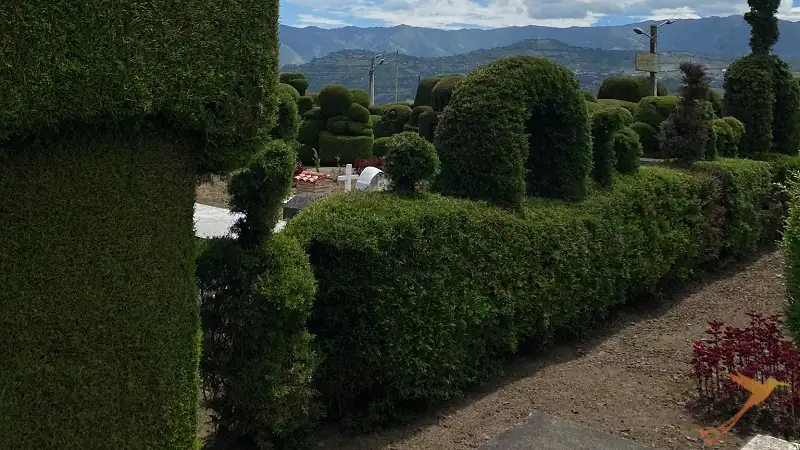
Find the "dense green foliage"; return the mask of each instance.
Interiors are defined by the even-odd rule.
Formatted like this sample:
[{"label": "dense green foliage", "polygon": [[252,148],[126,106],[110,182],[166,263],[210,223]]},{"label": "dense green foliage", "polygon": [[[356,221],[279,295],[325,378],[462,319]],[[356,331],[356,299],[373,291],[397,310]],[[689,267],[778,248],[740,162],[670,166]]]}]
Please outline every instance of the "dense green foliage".
[{"label": "dense green foliage", "polygon": [[590,92],[586,91],[582,91],[582,94],[587,102],[596,103],[598,102],[598,100],[594,94]]},{"label": "dense green foliage", "polygon": [[[684,62],[679,65],[682,73],[682,85],[680,89],[681,94],[678,111],[672,114],[662,123],[659,134],[659,147],[665,158],[675,159],[677,163],[687,167],[695,162],[705,158],[707,146],[710,146],[712,153],[716,154],[716,136],[708,121],[714,117],[713,109],[710,103],[705,100],[708,96],[708,78],[705,67],[696,63]],[[713,141],[708,144],[710,135]]]},{"label": "dense green foliage", "polygon": [[635,122],[629,126],[639,137],[643,152],[643,157],[656,158],[661,158],[662,156],[659,145],[658,135],[660,126],[656,128],[649,124],[642,122]]},{"label": "dense green foliage", "polygon": [[332,117],[346,114],[349,107],[355,100],[352,92],[345,87],[340,85],[328,85],[321,90],[317,102],[321,109],[322,114],[328,117]]},{"label": "dense green foliage", "polygon": [[385,157],[388,153],[389,147],[390,137],[381,137],[375,139],[373,143],[372,150],[372,156],[377,157]]},{"label": "dense green foliage", "polygon": [[195,195],[195,166],[191,156],[198,142],[167,131],[144,127],[134,130],[109,131],[84,129],[21,142],[0,144],[0,193],[0,271],[0,356],[4,364],[0,376],[0,445],[1,449],[109,448],[189,450],[196,441],[199,340],[199,315],[193,274],[195,253],[192,206]]},{"label": "dense green foliage", "polygon": [[791,198],[788,211],[788,215],[781,243],[781,247],[784,261],[784,275],[788,297],[786,312],[789,327],[796,343],[800,344],[800,180],[797,176],[797,171],[794,176],[790,179],[787,187]]},{"label": "dense green foliage", "polygon": [[800,86],[796,81],[787,63],[774,55],[772,72],[773,88],[775,95],[775,103],[773,109],[772,124],[773,146],[772,152],[790,155],[797,155],[800,150]]},{"label": "dense green foliage", "polygon": [[[277,121],[274,128],[269,132],[272,138],[290,141],[296,140],[301,122],[301,118],[299,114],[297,101],[300,97],[295,97],[290,91],[278,89],[278,108]],[[282,86],[287,86],[295,92],[294,88],[285,84]]]},{"label": "dense green foliage", "polygon": [[629,127],[624,127],[614,135],[613,147],[616,158],[616,171],[622,174],[631,174],[636,172],[640,165],[640,158],[644,152],[637,132]]},{"label": "dense green foliage", "polygon": [[[2,51],[3,68],[0,82],[0,136],[22,136],[36,133],[57,123],[61,130],[88,122],[121,125],[156,116],[164,117],[173,129],[204,136],[205,142],[194,150],[200,157],[200,173],[224,173],[239,166],[262,145],[264,134],[274,126],[277,99],[274,95],[278,77],[278,6],[276,2],[247,0],[232,4],[221,10],[202,2],[183,2],[182,7],[154,6],[150,0],[134,0],[122,2],[82,2],[75,0],[30,0],[13,7],[0,7],[0,24],[6,44]],[[224,33],[223,29],[237,30],[235,36]]]},{"label": "dense green foliage", "polygon": [[321,160],[322,166],[330,166],[343,165],[347,163],[351,163],[360,158],[367,158],[372,156],[372,147],[374,140],[373,135],[365,136],[352,136],[335,134],[328,131],[323,131],[319,133],[319,153]]},{"label": "dense green foliage", "polygon": [[421,79],[417,88],[413,105],[414,107],[423,106],[433,106],[433,101],[432,92],[437,83],[441,80],[441,77],[428,77]]},{"label": "dense green foliage", "polygon": [[573,73],[546,59],[528,56],[518,56],[503,59],[477,69],[461,82],[440,119],[434,140],[442,165],[442,171],[436,182],[437,190],[446,195],[488,201],[506,207],[519,208],[527,192],[533,195],[577,200],[585,196],[591,163],[591,138],[585,102]]},{"label": "dense green foliage", "polygon": [[739,155],[750,156],[761,152],[768,151],[772,148],[773,138],[772,131],[773,105],[775,101],[775,95],[771,88],[771,73],[769,69],[769,57],[760,55],[749,55],[733,62],[725,74],[724,84],[725,88],[725,108],[726,114],[734,117],[741,121],[745,127],[745,133],[740,142],[739,149]]},{"label": "dense green foliage", "polygon": [[641,99],[636,108],[633,118],[635,122],[643,122],[657,129],[659,128],[661,123],[669,117],[669,115],[677,112],[680,99],[678,96],[661,96],[657,97],[649,96]]},{"label": "dense green foliage", "polygon": [[289,84],[283,83],[282,82],[277,84],[276,89],[277,94],[287,94],[291,96],[294,101],[297,101],[301,96],[296,88]]},{"label": "dense green foliage", "polygon": [[237,236],[210,240],[197,258],[197,279],[202,298],[203,346],[202,368],[204,387],[209,394],[217,431],[210,447],[224,449],[287,448],[296,449],[313,447],[310,432],[319,412],[311,382],[318,361],[306,326],[316,288],[316,284],[306,255],[296,242],[286,236],[272,234],[283,205],[282,201],[290,191],[295,159],[293,146],[280,141],[273,141],[255,158],[248,168],[234,175],[229,186],[232,210],[244,214],[231,229]]},{"label": "dense green foliage", "polygon": [[291,72],[286,72],[279,75],[279,83],[285,83],[292,86],[296,90],[300,96],[306,95],[306,91],[309,85],[308,81],[306,77],[303,73]]},{"label": "dense green foliage", "polygon": [[310,96],[306,95],[300,97],[297,102],[298,113],[302,116],[308,111],[309,111],[315,106],[314,99]]},{"label": "dense green foliage", "polygon": [[431,94],[431,105],[435,111],[441,112],[449,103],[454,89],[465,77],[461,75],[443,77],[433,88]]},{"label": "dense green foliage", "polygon": [[440,172],[440,162],[433,144],[426,140],[417,133],[404,132],[389,137],[386,145],[388,150],[384,169],[391,181],[390,190],[398,194],[407,195],[413,194],[419,191],[421,183],[430,184]]},{"label": "dense green foliage", "polygon": [[370,104],[368,91],[361,89],[350,89],[350,91],[353,96],[354,102],[359,105],[365,108],[369,108]]},{"label": "dense green foliage", "polygon": [[632,115],[635,111],[638,103],[623,100],[613,99],[608,99],[600,98],[597,102],[601,105],[605,107],[614,106],[618,106],[627,109]]},{"label": "dense green foliage", "polygon": [[[652,92],[649,82],[649,77],[641,76],[612,76],[603,80],[597,95],[597,99],[614,99],[637,103],[644,97],[651,96]],[[657,84],[658,96],[667,96],[667,88],[660,80]]]},{"label": "dense green foliage", "polygon": [[430,142],[434,142],[434,137],[441,114],[434,111],[428,111],[420,114],[419,119],[419,134]]},{"label": "dense green foliage", "polygon": [[[325,355],[318,384],[331,417],[358,417],[377,422],[401,415],[408,407],[452,398],[497,371],[503,359],[522,342],[545,344],[557,335],[580,333],[604,316],[609,308],[657,291],[666,282],[684,279],[703,264],[715,264],[718,253],[744,256],[769,235],[761,207],[770,184],[766,163],[742,160],[701,163],[709,173],[690,173],[655,167],[642,167],[636,174],[618,178],[612,189],[590,195],[583,203],[567,204],[529,200],[520,216],[483,203],[432,195],[412,200],[374,192],[332,197],[308,208],[287,225],[285,232],[299,239],[309,252],[319,288],[310,325]],[[351,280],[367,272],[375,282],[355,284]],[[459,104],[457,94],[448,110]],[[469,90],[471,74],[462,90]]]},{"label": "dense green foliage", "polygon": [[613,184],[613,180],[616,164],[615,147],[614,143],[616,133],[625,126],[623,112],[630,116],[630,113],[621,108],[616,107],[614,108],[607,108],[594,113],[591,118],[591,131],[593,147],[592,149],[593,161],[591,174],[593,179],[602,187],[607,188]]}]

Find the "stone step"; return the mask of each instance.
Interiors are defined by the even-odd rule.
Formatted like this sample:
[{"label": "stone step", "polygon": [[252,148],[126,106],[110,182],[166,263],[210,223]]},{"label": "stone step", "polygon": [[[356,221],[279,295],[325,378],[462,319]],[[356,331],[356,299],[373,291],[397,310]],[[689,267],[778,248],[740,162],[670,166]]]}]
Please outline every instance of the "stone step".
[{"label": "stone step", "polygon": [[789,442],[775,437],[764,435],[755,435],[741,450],[800,450],[800,445]]}]

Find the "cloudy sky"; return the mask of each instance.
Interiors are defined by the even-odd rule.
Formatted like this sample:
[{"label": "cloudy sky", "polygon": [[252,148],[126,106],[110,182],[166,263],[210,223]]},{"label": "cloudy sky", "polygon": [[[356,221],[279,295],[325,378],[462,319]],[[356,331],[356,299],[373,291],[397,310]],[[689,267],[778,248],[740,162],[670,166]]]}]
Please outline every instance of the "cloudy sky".
[{"label": "cloudy sky", "polygon": [[[422,27],[449,29],[460,28],[492,28],[512,26],[539,25],[557,27],[611,25],[617,25],[647,20],[680,19],[741,14],[748,9],[746,0],[599,0],[281,0],[281,23],[297,27],[312,26],[331,28],[350,25],[361,26],[393,26],[403,24]],[[800,0],[784,0],[779,13],[779,18],[796,21],[800,19]]]}]

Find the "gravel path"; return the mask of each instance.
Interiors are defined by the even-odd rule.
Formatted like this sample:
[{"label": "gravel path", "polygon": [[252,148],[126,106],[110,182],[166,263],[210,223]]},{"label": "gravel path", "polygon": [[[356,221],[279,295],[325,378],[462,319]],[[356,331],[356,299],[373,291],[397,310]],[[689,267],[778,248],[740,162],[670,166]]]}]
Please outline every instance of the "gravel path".
[{"label": "gravel path", "polygon": [[[703,338],[709,320],[718,320],[738,326],[746,325],[745,311],[752,310],[767,313],[781,313],[784,295],[779,252],[771,252],[763,255],[754,261],[731,268],[725,275],[710,277],[681,293],[669,296],[656,305],[644,306],[616,314],[604,333],[585,341],[554,349],[539,357],[522,358],[510,364],[506,377],[463,400],[422,417],[409,426],[360,437],[338,437],[330,432],[319,447],[326,449],[404,450],[408,449],[457,450],[476,448],[519,422],[532,410],[536,409],[578,422],[590,427],[666,450],[704,448],[695,430],[718,424],[698,423],[684,408],[694,386],[685,374],[690,370],[691,342]],[[714,448],[721,450],[740,449],[745,439],[731,434],[717,443]]]}]

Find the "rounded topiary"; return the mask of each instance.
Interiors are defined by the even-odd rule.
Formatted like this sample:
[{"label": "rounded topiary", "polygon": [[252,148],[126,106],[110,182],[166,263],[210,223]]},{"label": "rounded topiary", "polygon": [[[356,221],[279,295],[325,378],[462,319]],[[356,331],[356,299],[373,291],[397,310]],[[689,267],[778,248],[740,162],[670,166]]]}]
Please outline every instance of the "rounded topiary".
[{"label": "rounded topiary", "polygon": [[410,194],[416,192],[420,182],[432,182],[438,174],[440,169],[440,161],[433,145],[422,137],[415,133],[405,132],[390,136],[387,143],[388,150],[384,167],[385,172],[390,176],[390,190],[397,193]]},{"label": "rounded topiary", "polygon": [[420,135],[430,142],[433,142],[435,133],[441,113],[430,110],[421,113],[418,120],[419,125],[418,127],[418,131]]},{"label": "rounded topiary", "polygon": [[385,110],[384,114],[382,117],[382,121],[389,125],[391,134],[396,134],[402,132],[404,125],[408,122],[412,112],[412,110],[409,106],[401,104],[394,104],[388,106]]},{"label": "rounded topiary", "polygon": [[297,101],[300,97],[299,91],[290,84],[282,83],[278,83],[277,87],[278,92],[282,92],[290,95],[293,101]]},{"label": "rounded topiary", "polygon": [[347,110],[346,115],[350,120],[364,124],[369,123],[370,119],[370,115],[369,110],[365,107],[358,103],[354,103],[349,106]]},{"label": "rounded topiary", "polygon": [[733,138],[733,130],[726,120],[722,118],[717,118],[711,122],[717,138],[716,141],[716,151],[719,156],[730,157],[736,156],[736,150]]},{"label": "rounded topiary", "polygon": [[373,137],[373,129],[371,124],[352,121],[347,123],[347,128],[345,134],[352,136],[366,136]]},{"label": "rounded topiary", "polygon": [[435,111],[443,111],[445,107],[449,104],[452,94],[457,85],[465,78],[459,74],[455,76],[450,76],[442,78],[434,87],[431,94],[432,96],[432,106]]},{"label": "rounded topiary", "polygon": [[413,105],[414,107],[421,106],[429,106],[433,107],[432,93],[433,89],[442,78],[439,75],[434,77],[427,77],[420,80]]},{"label": "rounded topiary", "polygon": [[385,112],[387,105],[377,106],[373,105],[368,108],[368,111],[369,109],[371,115],[373,115],[382,116]]},{"label": "rounded topiary", "polygon": [[730,138],[728,144],[730,148],[728,151],[732,156],[734,155],[738,156],[740,142],[745,133],[745,126],[741,121],[731,116],[721,118],[727,123],[731,130]]},{"label": "rounded topiary", "polygon": [[773,120],[772,124],[773,144],[772,152],[796,156],[800,146],[800,86],[795,80],[788,64],[778,57],[773,55],[772,59],[774,64],[772,72],[773,82],[773,90],[775,94],[775,103],[773,109]]},{"label": "rounded topiary", "polygon": [[596,103],[597,103],[597,99],[596,97],[593,93],[586,91],[582,91],[582,94],[587,102]]},{"label": "rounded topiary", "polygon": [[615,118],[619,123],[621,127],[630,125],[633,121],[633,116],[629,110],[625,108],[618,106],[613,106],[611,107],[607,107],[603,109],[604,114],[609,114],[615,117]]},{"label": "rounded topiary", "polygon": [[579,199],[585,196],[592,157],[590,132],[585,100],[571,71],[547,59],[530,56],[513,56],[489,63],[472,72],[459,85],[439,121],[434,141],[441,160],[442,170],[435,186],[443,194],[487,201],[507,207],[519,208],[526,191],[526,183],[530,193],[538,196]]},{"label": "rounded topiary", "polygon": [[598,99],[599,104],[604,107],[621,107],[626,109],[632,114],[636,111],[637,103],[627,101],[623,100],[613,99]]},{"label": "rounded topiary", "polygon": [[591,116],[591,126],[593,163],[591,173],[594,180],[602,187],[609,187],[612,185],[616,162],[615,149],[614,142],[616,133],[625,126],[624,122],[626,118],[621,112],[627,113],[630,117],[630,113],[622,108],[605,108],[595,113]]},{"label": "rounded topiary", "polygon": [[339,135],[326,131],[319,132],[319,143],[318,152],[323,166],[335,166],[337,163],[342,165],[350,163],[354,163],[356,159],[367,158],[372,157],[372,147],[374,140],[372,135],[366,136],[355,136]]},{"label": "rounded topiary", "polygon": [[354,102],[364,108],[370,108],[370,102],[369,95],[366,90],[354,88],[349,90],[353,96]]},{"label": "rounded topiary", "polygon": [[661,96],[657,97],[651,96],[643,97],[639,102],[633,116],[634,122],[643,122],[653,127],[658,128],[663,121],[671,114],[677,112],[678,106],[680,102],[680,97],[671,95],[669,96]]},{"label": "rounded topiary", "polygon": [[615,133],[613,145],[616,158],[616,171],[622,174],[631,174],[636,172],[640,165],[640,158],[643,154],[643,149],[637,132],[629,127],[624,127]]},{"label": "rounded topiary", "polygon": [[381,118],[381,116],[379,115],[370,115],[370,123],[373,124],[377,123]]},{"label": "rounded topiary", "polygon": [[[278,119],[276,124],[270,133],[273,138],[289,141],[296,140],[301,121],[296,100],[292,92],[281,88],[278,92],[279,99],[278,108]],[[286,86],[295,92],[291,86],[284,84],[281,86]]]},{"label": "rounded topiary", "polygon": [[377,157],[384,157],[387,155],[389,147],[388,145],[390,141],[390,137],[382,137],[380,138],[376,138],[373,143],[372,152],[372,156]]},{"label": "rounded topiary", "polygon": [[327,119],[326,127],[327,131],[337,134],[346,134],[349,120],[349,116],[337,115]]},{"label": "rounded topiary", "polygon": [[739,155],[752,156],[773,148],[773,131],[772,126],[774,111],[775,95],[772,88],[772,78],[771,69],[774,65],[770,55],[748,55],[731,63],[724,76],[724,109],[726,115],[733,116],[740,120],[744,125],[746,131],[738,145]]},{"label": "rounded topiary", "polygon": [[350,106],[354,101],[352,93],[344,86],[334,84],[325,86],[320,92],[318,100],[322,113],[329,117],[346,114]]},{"label": "rounded topiary", "polygon": [[305,95],[307,96],[301,96],[297,101],[298,113],[302,116],[308,111],[314,108],[314,101],[312,97]]},{"label": "rounded topiary", "polygon": [[325,115],[322,112],[321,108],[316,106],[311,109],[303,113],[303,119],[326,119]]},{"label": "rounded topiary", "polygon": [[711,102],[703,100],[704,101],[698,101],[696,104],[697,113],[699,116],[701,118],[709,121],[718,118],[714,110],[713,105]]},{"label": "rounded topiary", "polygon": [[279,79],[280,83],[285,83],[291,85],[297,91],[300,96],[306,95],[306,91],[309,85],[308,81],[305,75],[301,73],[292,72],[280,73]]},{"label": "rounded topiary", "polygon": [[638,134],[643,151],[643,156],[651,158],[661,158],[662,156],[659,148],[658,135],[660,124],[659,125],[659,129],[643,122],[634,122],[628,127]]},{"label": "rounded topiary", "polygon": [[714,112],[717,117],[722,117],[723,115],[724,104],[723,103],[723,96],[719,93],[713,90],[709,89],[708,94],[707,101],[709,101],[712,106]]},{"label": "rounded topiary", "polygon": [[604,108],[604,106],[597,102],[598,101],[592,102],[587,101],[586,104],[587,111],[590,115],[597,111],[598,111]]},{"label": "rounded topiary", "polygon": [[319,93],[315,92],[307,92],[306,95],[310,96],[314,101],[315,105],[319,106],[318,105],[318,103]]},{"label": "rounded topiary", "polygon": [[417,127],[419,126],[419,118],[422,113],[427,112],[433,111],[433,108],[430,106],[418,106],[413,108],[407,123],[412,126]]},{"label": "rounded topiary", "polygon": [[317,148],[318,145],[319,133],[327,128],[327,120],[323,118],[322,119],[316,118],[312,119],[308,118],[301,122],[298,132],[298,142]]},{"label": "rounded topiary", "polygon": [[705,150],[704,159],[710,161],[716,159],[718,155],[718,141],[719,137],[715,128],[713,125],[713,121],[711,121],[707,129],[708,137],[706,144]]},{"label": "rounded topiary", "polygon": [[[603,80],[599,89],[597,96],[598,99],[617,99],[637,103],[644,97],[652,95],[649,78],[642,76],[612,76]],[[666,85],[659,81],[657,84],[657,90],[658,96],[666,96],[667,92]]]}]

